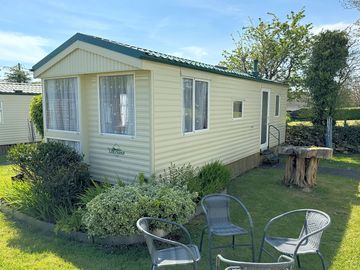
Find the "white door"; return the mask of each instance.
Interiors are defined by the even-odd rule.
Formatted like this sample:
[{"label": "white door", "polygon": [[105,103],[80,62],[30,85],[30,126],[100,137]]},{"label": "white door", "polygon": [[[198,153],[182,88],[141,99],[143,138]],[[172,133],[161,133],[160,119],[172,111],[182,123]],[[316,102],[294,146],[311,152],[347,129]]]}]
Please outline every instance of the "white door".
[{"label": "white door", "polygon": [[262,90],[261,95],[261,112],[260,141],[260,149],[263,150],[267,148],[268,146],[268,134],[269,114],[270,93],[268,90]]}]

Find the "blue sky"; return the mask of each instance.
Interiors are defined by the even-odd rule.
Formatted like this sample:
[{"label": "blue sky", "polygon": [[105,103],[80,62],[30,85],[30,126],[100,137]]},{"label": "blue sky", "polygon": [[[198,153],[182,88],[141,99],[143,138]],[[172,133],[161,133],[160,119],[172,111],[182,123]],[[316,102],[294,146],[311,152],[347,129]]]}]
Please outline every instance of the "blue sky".
[{"label": "blue sky", "polygon": [[[346,27],[360,17],[360,13],[354,9],[344,9],[339,0],[306,0],[302,1],[288,0],[237,0],[217,1],[213,0],[121,1],[94,0],[80,1],[58,1],[46,0],[20,1],[14,0],[8,1],[0,0],[1,11],[0,22],[0,67],[12,66],[19,62],[29,68],[71,36],[77,32],[94,35],[134,45],[201,61],[212,64],[217,64],[222,58],[221,54],[224,49],[233,49],[232,34],[249,24],[249,17],[255,21],[260,17],[265,19],[270,17],[265,13],[272,12],[283,18],[291,11],[297,11],[304,7],[306,11],[306,17],[305,22],[314,24],[314,31],[318,31],[322,28],[336,29]],[[0,75],[6,70],[2,68]]]}]

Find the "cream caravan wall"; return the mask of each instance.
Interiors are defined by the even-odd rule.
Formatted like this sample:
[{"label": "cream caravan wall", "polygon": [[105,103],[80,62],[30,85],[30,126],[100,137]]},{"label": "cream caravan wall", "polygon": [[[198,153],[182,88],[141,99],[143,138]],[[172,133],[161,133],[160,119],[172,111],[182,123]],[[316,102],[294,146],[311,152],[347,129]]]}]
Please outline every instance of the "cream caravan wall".
[{"label": "cream caravan wall", "polygon": [[[287,91],[285,87],[274,84],[266,84],[254,81],[245,80],[168,65],[151,62],[146,62],[143,66],[153,71],[153,106],[154,170],[157,174],[169,166],[171,162],[179,165],[187,163],[197,166],[215,160],[220,160],[227,164],[260,152],[260,136],[261,88],[270,89],[271,98],[269,113],[270,124],[275,124],[281,131],[281,141],[284,142],[285,127],[286,101]],[[209,81],[209,130],[193,134],[182,134],[182,77],[192,77]],[[237,100],[244,100],[243,118],[234,120],[232,116],[233,104]],[[280,94],[281,98],[280,117],[274,117],[275,109],[275,94]]]},{"label": "cream caravan wall", "polygon": [[[99,110],[98,87],[98,75],[107,75],[110,73],[87,75],[81,76],[83,92],[82,90],[82,97],[84,109],[82,114],[87,118],[83,119],[87,126],[82,137],[82,141],[86,144],[83,151],[87,154],[87,159],[90,165],[90,172],[96,179],[101,180],[105,177],[112,181],[119,179],[129,182],[134,181],[138,173],[142,172],[147,176],[151,175],[151,167],[150,162],[151,158],[150,149],[150,119],[151,115],[150,110],[150,79],[149,72],[145,71],[135,71],[135,94],[136,116],[136,133],[134,137],[117,135],[101,135],[99,129]],[[109,152],[109,148],[112,148],[114,145],[124,151],[125,155],[117,155]],[[125,74],[119,72],[114,74]]]},{"label": "cream caravan wall", "polygon": [[[0,145],[4,145],[22,143],[30,142],[30,133],[28,124],[29,116],[29,107],[32,99],[35,95],[6,95],[0,94],[0,102],[2,103],[2,107],[3,123],[0,123]],[[35,132],[35,139],[37,141],[41,139],[40,135]]]}]

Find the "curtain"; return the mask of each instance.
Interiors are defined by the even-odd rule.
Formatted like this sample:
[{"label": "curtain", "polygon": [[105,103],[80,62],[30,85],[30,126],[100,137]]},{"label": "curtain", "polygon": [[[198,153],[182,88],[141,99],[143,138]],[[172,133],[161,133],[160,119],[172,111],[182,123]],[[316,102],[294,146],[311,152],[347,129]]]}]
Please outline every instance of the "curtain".
[{"label": "curtain", "polygon": [[193,80],[191,79],[185,79],[183,80],[184,94],[184,124],[183,128],[185,133],[188,132],[192,132],[193,130]]},{"label": "curtain", "polygon": [[134,135],[135,131],[135,119],[134,96],[134,79],[132,75],[123,75],[119,76],[108,76],[100,77],[100,124],[102,133],[131,135]]},{"label": "curtain", "polygon": [[77,78],[66,78],[62,79],[45,80],[45,93],[46,123],[46,127],[49,129],[69,131],[79,131],[79,118],[78,95],[78,89]]},{"label": "curtain", "polygon": [[203,81],[195,81],[195,130],[207,129],[208,125],[208,83]]}]

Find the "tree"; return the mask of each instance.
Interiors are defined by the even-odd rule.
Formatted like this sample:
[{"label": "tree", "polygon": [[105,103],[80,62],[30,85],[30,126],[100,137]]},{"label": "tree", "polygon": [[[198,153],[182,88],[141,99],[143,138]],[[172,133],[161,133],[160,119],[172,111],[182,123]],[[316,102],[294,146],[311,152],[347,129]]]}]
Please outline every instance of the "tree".
[{"label": "tree", "polygon": [[293,91],[293,93],[300,93],[303,88],[303,71],[309,57],[312,39],[310,31],[312,24],[303,24],[302,20],[305,16],[305,12],[303,9],[296,13],[292,11],[283,22],[274,14],[268,13],[272,18],[271,22],[267,23],[260,18],[258,24],[254,25],[253,23],[248,27],[243,28],[243,32],[238,32],[239,37],[238,41],[233,37],[236,48],[231,51],[223,51],[224,60],[220,64],[230,69],[247,73],[252,70],[254,59],[259,60],[258,72],[260,77],[272,80],[276,80],[288,83]]},{"label": "tree", "polygon": [[37,95],[32,98],[30,105],[30,118],[31,120],[34,124],[36,128],[36,129],[41,136],[44,137],[43,115],[42,96],[42,95]]},{"label": "tree", "polygon": [[19,62],[16,66],[12,67],[11,67],[9,72],[5,74],[5,80],[9,82],[26,83],[30,81],[31,79],[29,72],[26,71],[20,63]]},{"label": "tree", "polygon": [[312,108],[313,108],[313,123],[316,125],[320,125],[325,126],[327,117],[330,116],[334,118],[336,109],[339,105],[340,95],[344,81],[344,78],[348,72],[349,40],[348,32],[342,31],[326,31],[319,34],[315,39],[308,68],[305,72],[306,76],[305,82],[310,92]]}]

